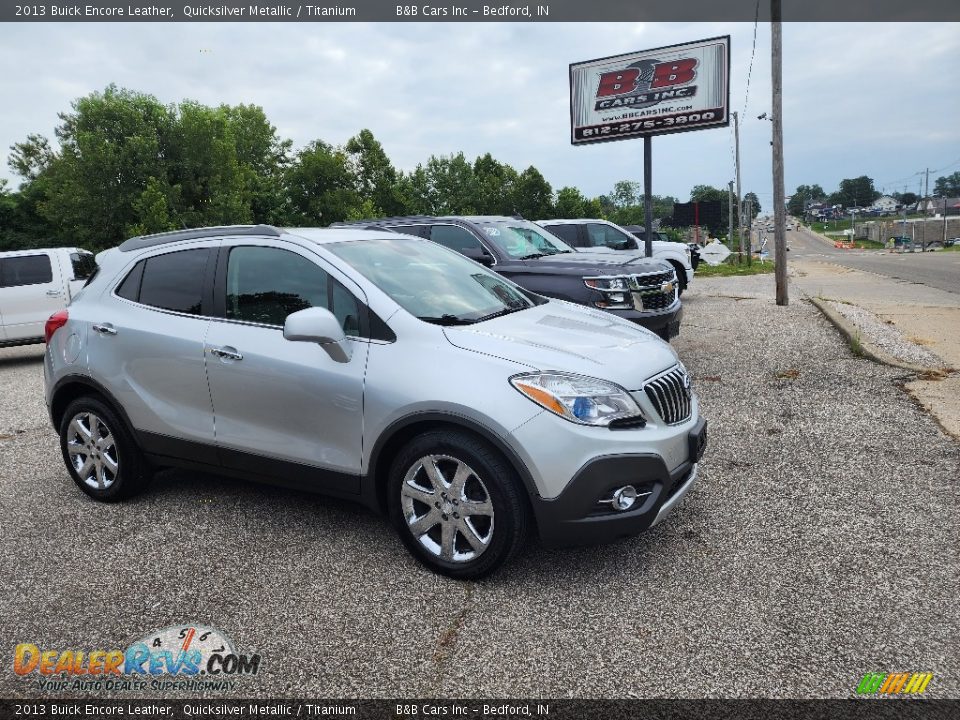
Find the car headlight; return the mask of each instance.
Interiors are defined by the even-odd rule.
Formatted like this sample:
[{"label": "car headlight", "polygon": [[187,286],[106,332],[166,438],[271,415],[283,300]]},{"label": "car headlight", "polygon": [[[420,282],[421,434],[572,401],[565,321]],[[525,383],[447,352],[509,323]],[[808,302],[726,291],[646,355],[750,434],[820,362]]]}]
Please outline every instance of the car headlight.
[{"label": "car headlight", "polygon": [[589,377],[559,373],[532,373],[511,377],[510,381],[514,388],[542,407],[565,419],[578,424],[597,426],[608,426],[616,420],[634,418],[643,421],[642,411],[630,394],[621,387],[613,383]]},{"label": "car headlight", "polygon": [[629,289],[627,278],[621,277],[591,277],[584,278],[584,282],[587,287],[603,291],[625,291]]}]

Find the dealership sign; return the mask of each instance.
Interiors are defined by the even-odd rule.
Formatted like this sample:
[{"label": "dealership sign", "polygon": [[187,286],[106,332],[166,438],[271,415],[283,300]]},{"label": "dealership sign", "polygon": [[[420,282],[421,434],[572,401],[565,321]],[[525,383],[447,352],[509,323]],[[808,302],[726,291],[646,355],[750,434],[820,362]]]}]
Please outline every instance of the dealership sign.
[{"label": "dealership sign", "polygon": [[724,36],[689,43],[577,63],[570,64],[571,141],[574,145],[625,139],[729,125],[729,92],[730,36]]}]

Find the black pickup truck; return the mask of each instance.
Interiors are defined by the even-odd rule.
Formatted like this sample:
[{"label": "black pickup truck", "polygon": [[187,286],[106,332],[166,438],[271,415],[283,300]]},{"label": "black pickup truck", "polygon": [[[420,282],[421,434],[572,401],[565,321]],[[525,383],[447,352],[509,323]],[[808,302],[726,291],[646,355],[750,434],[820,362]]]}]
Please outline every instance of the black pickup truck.
[{"label": "black pickup truck", "polygon": [[545,296],[603,309],[637,323],[655,332],[666,341],[678,334],[682,316],[675,272],[670,264],[656,259],[607,253],[579,253],[539,226],[523,219],[501,216],[405,216],[335,223],[334,227],[361,227],[371,229],[384,229],[417,236],[439,243],[489,267],[530,291]]}]

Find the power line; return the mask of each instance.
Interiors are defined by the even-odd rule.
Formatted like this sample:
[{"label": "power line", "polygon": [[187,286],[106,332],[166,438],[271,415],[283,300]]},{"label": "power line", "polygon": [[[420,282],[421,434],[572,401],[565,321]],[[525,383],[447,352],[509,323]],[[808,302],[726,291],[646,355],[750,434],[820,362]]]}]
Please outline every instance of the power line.
[{"label": "power line", "polygon": [[752,74],[752,69],[754,61],[756,46],[758,25],[760,0],[757,0],[755,10],[755,18],[753,34],[753,44],[748,72],[743,115],[745,119],[748,105],[750,85]]}]

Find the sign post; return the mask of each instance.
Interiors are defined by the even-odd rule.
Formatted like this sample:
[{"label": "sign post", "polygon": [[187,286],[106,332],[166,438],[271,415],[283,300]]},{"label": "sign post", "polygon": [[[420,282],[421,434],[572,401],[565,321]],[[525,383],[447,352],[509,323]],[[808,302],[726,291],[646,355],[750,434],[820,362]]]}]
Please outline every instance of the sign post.
[{"label": "sign post", "polygon": [[644,152],[645,255],[652,255],[652,136],[686,131],[729,126],[729,99],[730,35],[570,64],[571,144],[578,145],[644,137]]}]

